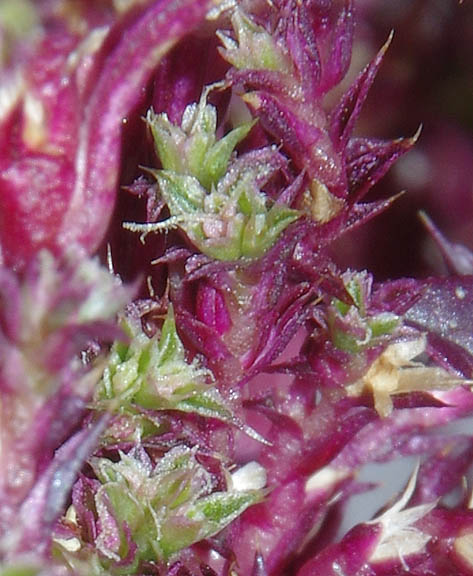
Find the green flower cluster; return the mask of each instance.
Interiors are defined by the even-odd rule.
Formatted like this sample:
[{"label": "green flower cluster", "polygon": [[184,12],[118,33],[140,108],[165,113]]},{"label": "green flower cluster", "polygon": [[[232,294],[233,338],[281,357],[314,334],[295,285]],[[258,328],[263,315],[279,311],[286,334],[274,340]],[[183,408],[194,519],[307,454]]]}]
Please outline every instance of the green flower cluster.
[{"label": "green flower cluster", "polygon": [[180,126],[174,125],[165,113],[159,114],[149,111],[147,119],[162,168],[147,170],[157,181],[160,194],[169,208],[170,217],[162,222],[143,224],[125,223],[124,228],[145,234],[177,227],[181,228],[197,248],[207,256],[220,260],[235,260],[241,258],[258,258],[271,247],[284,229],[299,217],[298,212],[269,198],[261,189],[280,167],[274,167],[274,157],[278,153],[270,148],[265,159],[254,159],[248,154],[234,158],[235,147],[248,135],[255,122],[245,123],[235,128],[221,138],[217,139],[217,112],[215,107],[207,103],[208,92],[216,86],[205,88],[199,103],[186,106]]}]

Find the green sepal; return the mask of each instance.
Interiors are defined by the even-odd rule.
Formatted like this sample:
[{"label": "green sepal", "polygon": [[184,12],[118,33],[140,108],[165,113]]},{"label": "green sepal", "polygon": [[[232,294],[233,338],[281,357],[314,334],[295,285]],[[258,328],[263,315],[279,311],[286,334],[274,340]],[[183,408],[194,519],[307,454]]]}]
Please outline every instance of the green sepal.
[{"label": "green sepal", "polygon": [[263,254],[272,246],[279,236],[282,231],[290,224],[299,218],[300,213],[285,206],[274,204],[267,214],[254,214],[249,218],[244,231],[242,241],[241,253],[243,257],[252,258],[258,258]]},{"label": "green sepal", "polygon": [[168,205],[170,211],[173,216],[187,216],[192,219],[192,215],[202,213],[204,208],[204,201],[206,192],[197,179],[193,176],[180,174],[170,171],[163,170],[154,172],[159,185],[161,194]]},{"label": "green sepal", "polygon": [[354,273],[349,280],[345,284],[346,290],[351,297],[353,301],[355,306],[359,311],[362,316],[365,316],[366,312],[365,292],[366,288],[363,283],[366,283],[366,273]]},{"label": "green sepal", "polygon": [[246,492],[217,492],[199,500],[192,506],[187,515],[192,520],[202,523],[199,539],[211,537],[220,531],[227,525],[240,515],[250,506],[262,501],[263,497],[262,491],[250,491]]},{"label": "green sepal", "polygon": [[346,315],[350,309],[350,304],[348,304],[336,298],[332,299],[332,304],[342,316]]},{"label": "green sepal", "polygon": [[336,348],[353,354],[358,352],[362,349],[363,345],[355,336],[348,331],[335,327],[335,322],[329,320],[329,326],[331,330],[331,336],[332,342]]},{"label": "green sepal", "polygon": [[371,331],[372,338],[380,337],[387,334],[391,334],[400,324],[400,318],[394,314],[388,313],[383,313],[369,319],[367,322],[369,327]]},{"label": "green sepal", "polygon": [[160,160],[163,169],[178,172],[182,172],[182,157],[180,150],[185,140],[185,135],[180,128],[171,123],[165,113],[157,115],[151,109],[147,115],[146,119],[147,123],[150,128],[154,143],[156,153]]},{"label": "green sepal", "polygon": [[218,35],[224,46],[221,52],[226,61],[238,69],[268,70],[286,72],[291,70],[290,60],[275,40],[274,35],[269,33],[265,28],[256,23],[247,15],[237,8],[232,17],[232,24],[238,41],[219,31]]},{"label": "green sepal", "polygon": [[236,146],[247,136],[256,122],[256,120],[239,126],[231,131],[213,145],[206,155],[200,173],[199,179],[202,185],[209,190],[218,183],[225,174],[227,170],[231,155]]}]

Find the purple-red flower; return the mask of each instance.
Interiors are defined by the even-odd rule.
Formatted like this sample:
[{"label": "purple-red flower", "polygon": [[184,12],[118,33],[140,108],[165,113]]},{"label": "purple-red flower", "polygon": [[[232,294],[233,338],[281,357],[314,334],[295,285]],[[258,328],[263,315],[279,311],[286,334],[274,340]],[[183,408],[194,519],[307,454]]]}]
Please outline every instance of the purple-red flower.
[{"label": "purple-red flower", "polygon": [[[395,139],[361,136],[357,128],[384,124],[375,111],[361,112],[394,38],[386,32],[373,57],[354,73],[351,63],[376,37],[372,3],[361,0],[358,13],[352,0],[264,1],[174,0],[4,0],[0,17],[0,576],[228,576],[434,574],[473,574],[473,504],[466,476],[473,459],[473,440],[467,433],[442,428],[473,414],[472,371],[473,257],[468,247],[448,240],[425,212],[421,217],[449,276],[382,279],[357,265],[371,255],[361,245],[351,263],[344,267],[343,246],[399,201],[397,190],[374,196],[372,190],[398,159],[404,172],[419,134]],[[403,456],[416,456],[419,462],[405,489],[381,511],[342,534],[345,508],[355,494],[373,488],[357,479],[365,464],[385,462]],[[385,115],[394,96],[373,98]]]}]

